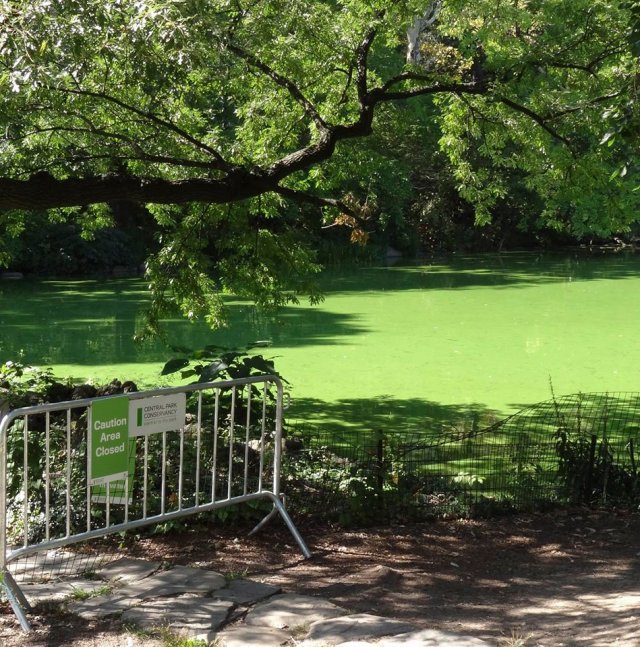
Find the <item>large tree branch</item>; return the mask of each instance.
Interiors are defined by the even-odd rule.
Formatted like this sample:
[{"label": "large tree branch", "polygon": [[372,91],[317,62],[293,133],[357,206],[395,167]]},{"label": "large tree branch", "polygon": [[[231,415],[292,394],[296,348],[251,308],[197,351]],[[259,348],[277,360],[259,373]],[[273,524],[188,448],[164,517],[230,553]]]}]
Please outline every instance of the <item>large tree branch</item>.
[{"label": "large tree branch", "polygon": [[244,60],[251,66],[259,70],[281,87],[287,90],[293,99],[298,103],[320,131],[325,130],[328,126],[312,102],[308,100],[298,86],[289,79],[276,71],[257,57],[238,46],[228,42],[227,48],[236,55]]},{"label": "large tree branch", "polygon": [[534,111],[504,96],[500,96],[496,98],[502,103],[515,111],[525,115],[535,122],[544,130],[554,138],[561,142],[571,150],[572,148],[572,143],[570,140],[559,133],[549,125],[543,117]]},{"label": "large tree branch", "polygon": [[230,171],[232,167],[220,154],[220,153],[208,145],[194,137],[189,133],[172,122],[168,120],[164,119],[153,113],[140,109],[106,93],[79,89],[59,88],[52,88],[59,92],[88,97],[113,104],[150,122],[177,135],[198,149],[213,157],[217,164],[218,169]]},{"label": "large tree branch", "polygon": [[[297,83],[278,72],[258,57],[232,43],[226,45],[231,52],[287,92],[302,109],[304,116],[316,125],[316,136],[311,143],[287,154],[264,168],[247,165],[244,169],[230,164],[214,149],[170,121],[106,93],[78,89],[57,89],[61,91],[117,106],[126,113],[174,134],[209,158],[201,160],[161,154],[149,156],[131,141],[124,142],[132,147],[136,159],[151,163],[170,164],[223,172],[225,177],[189,179],[177,181],[154,177],[132,177],[126,174],[67,179],[57,179],[46,173],[37,174],[26,180],[0,178],[0,209],[41,209],[78,206],[95,203],[123,200],[142,203],[180,204],[189,202],[226,203],[247,199],[269,192],[275,192],[289,199],[311,203],[321,207],[333,206],[348,214],[353,211],[342,201],[324,198],[282,187],[282,180],[298,172],[306,170],[331,158],[339,141],[365,137],[372,132],[376,107],[382,103],[438,94],[451,94],[459,96],[490,94],[492,90],[486,79],[464,82],[439,82],[430,75],[412,71],[403,72],[372,88],[368,87],[369,55],[377,33],[374,26],[365,32],[355,51],[349,70],[353,70],[358,102],[358,112],[352,123],[332,124],[324,120],[316,106],[307,98]],[[533,120],[554,138],[568,146],[572,143],[548,124],[546,119],[529,108],[503,96],[496,96],[496,100]],[[86,126],[98,137],[118,139],[118,133],[96,129],[89,119]],[[115,160],[127,158],[117,151],[110,157],[107,151],[95,151],[98,155]]]},{"label": "large tree branch", "polygon": [[357,72],[356,83],[358,98],[362,110],[366,108],[369,93],[368,88],[368,56],[377,33],[375,29],[370,29],[358,47],[356,53],[356,70]]},{"label": "large tree branch", "polygon": [[341,200],[319,196],[296,190],[287,187],[279,186],[274,189],[274,192],[287,198],[298,202],[302,202],[314,205],[322,208],[327,207],[337,208],[350,215],[355,215],[349,207]]},{"label": "large tree branch", "polygon": [[204,179],[192,179],[173,181],[160,178],[144,178],[119,175],[107,175],[81,178],[57,179],[47,173],[37,173],[27,180],[0,178],[0,209],[40,210],[44,209],[79,206],[125,200],[138,203],[179,204],[198,202],[217,204],[232,202],[254,197],[273,189],[275,185],[252,173],[239,171],[229,174],[224,180]]},{"label": "large tree branch", "polygon": [[121,164],[130,161],[140,161],[189,168],[195,168],[205,170],[219,170],[217,162],[198,160],[171,155],[159,155],[146,152],[140,143],[120,133],[115,133],[95,127],[89,128],[58,126],[54,126],[47,128],[41,128],[25,134],[21,139],[37,134],[54,133],[83,134],[97,135],[106,139],[112,139],[123,143],[131,147],[137,154],[132,155],[96,154],[74,154],[58,162],[63,165],[70,162],[98,160],[111,160]]},{"label": "large tree branch", "polygon": [[544,117],[545,121],[555,120],[567,115],[577,113],[599,104],[608,102],[621,96],[623,91],[621,91],[596,97],[580,105],[574,106],[556,111]]},{"label": "large tree branch", "polygon": [[437,83],[405,90],[391,91],[388,89],[402,80],[406,80],[403,75],[398,76],[378,88],[375,88],[370,91],[370,98],[377,103],[382,102],[404,100],[415,97],[424,96],[434,94],[484,94],[488,91],[485,83],[472,82],[466,83],[462,82],[458,83]]}]

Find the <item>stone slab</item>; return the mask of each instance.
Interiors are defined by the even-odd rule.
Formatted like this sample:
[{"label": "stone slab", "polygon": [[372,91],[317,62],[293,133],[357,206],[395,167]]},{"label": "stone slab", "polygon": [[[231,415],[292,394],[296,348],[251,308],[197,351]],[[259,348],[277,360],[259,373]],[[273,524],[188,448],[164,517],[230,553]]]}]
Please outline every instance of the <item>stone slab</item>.
[{"label": "stone slab", "polygon": [[143,599],[174,596],[189,593],[198,593],[205,596],[224,587],[227,583],[225,579],[221,574],[203,569],[182,566],[178,566],[169,570],[159,572],[137,582],[130,583],[119,590],[120,594]]},{"label": "stone slab", "polygon": [[35,604],[42,601],[60,601],[72,598],[73,594],[80,591],[92,594],[101,589],[106,585],[103,581],[90,580],[85,578],[75,578],[42,583],[22,583],[20,587],[30,603]]},{"label": "stone slab", "polygon": [[275,596],[267,601],[258,605],[247,614],[245,623],[253,626],[260,625],[279,629],[299,627],[349,613],[345,610],[326,600],[319,598],[294,594],[284,594]]},{"label": "stone slab", "polygon": [[94,571],[101,566],[105,558],[98,555],[84,555],[56,549],[30,555],[10,563],[8,567],[16,581],[49,581],[65,577],[77,576],[87,572]]},{"label": "stone slab", "polygon": [[408,623],[370,614],[353,614],[346,616],[317,621],[311,624],[306,639],[300,644],[304,647],[320,647],[321,645],[342,643],[347,641],[371,639],[414,631],[416,627]]},{"label": "stone slab", "polygon": [[285,644],[290,644],[291,638],[290,634],[284,631],[273,628],[242,624],[230,628],[219,633],[202,637],[208,644],[212,642],[218,647],[247,647],[253,645],[263,647],[279,647]]},{"label": "stone slab", "polygon": [[216,631],[225,620],[234,605],[230,602],[205,598],[198,596],[184,596],[179,598],[151,600],[124,612],[121,618],[122,622],[132,624],[143,629],[151,629],[157,627],[168,627],[174,630],[184,629],[191,635]]},{"label": "stone slab", "polygon": [[140,604],[140,600],[131,598],[127,596],[113,595],[115,596],[100,596],[80,602],[70,604],[68,608],[71,613],[85,619],[91,619],[104,618],[121,614],[129,609],[136,604]]},{"label": "stone slab", "polygon": [[98,576],[106,580],[121,582],[128,582],[137,581],[146,578],[157,571],[160,566],[160,562],[152,562],[140,559],[122,558],[109,563],[95,572]]},{"label": "stone slab", "polygon": [[216,590],[213,595],[217,598],[231,601],[239,605],[252,605],[275,595],[281,592],[281,588],[266,584],[249,580],[240,579],[231,581],[223,588]]},{"label": "stone slab", "polygon": [[[426,629],[387,637],[375,642],[375,647],[493,647],[492,644],[474,637],[431,629]],[[365,641],[350,641],[346,642],[340,643],[335,647],[370,647],[372,643]]]}]

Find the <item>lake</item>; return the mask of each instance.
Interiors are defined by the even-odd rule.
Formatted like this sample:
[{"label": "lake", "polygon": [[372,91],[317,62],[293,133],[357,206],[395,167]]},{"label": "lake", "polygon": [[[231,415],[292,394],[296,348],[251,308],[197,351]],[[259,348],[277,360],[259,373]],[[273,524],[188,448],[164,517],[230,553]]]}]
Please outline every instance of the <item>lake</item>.
[{"label": "lake", "polygon": [[[447,426],[475,412],[491,410],[503,415],[551,396],[550,382],[557,396],[578,391],[636,391],[640,362],[640,299],[640,257],[632,254],[575,253],[569,254],[508,253],[489,255],[456,256],[429,264],[355,268],[326,271],[321,280],[327,298],[320,306],[290,306],[274,317],[257,313],[249,304],[229,299],[230,328],[213,333],[182,320],[167,321],[168,342],[194,348],[213,343],[235,347],[257,339],[270,339],[274,344],[262,353],[275,359],[277,368],[292,386],[289,416],[316,425],[357,429],[413,430],[435,425]],[[135,344],[132,339],[146,301],[145,282],[137,278],[106,281],[0,281],[0,361],[19,358],[26,363],[53,367],[56,375],[100,381],[133,379],[148,387],[170,384],[158,374],[165,361],[175,355],[162,342]]]}]

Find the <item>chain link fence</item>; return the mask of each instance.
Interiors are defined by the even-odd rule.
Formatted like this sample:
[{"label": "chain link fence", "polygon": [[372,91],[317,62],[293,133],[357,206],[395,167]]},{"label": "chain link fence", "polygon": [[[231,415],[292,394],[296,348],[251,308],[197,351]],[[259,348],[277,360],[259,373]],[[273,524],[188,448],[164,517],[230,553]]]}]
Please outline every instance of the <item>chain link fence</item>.
[{"label": "chain link fence", "polygon": [[563,396],[533,405],[504,420],[485,428],[472,424],[470,428],[444,433],[429,431],[408,434],[373,432],[366,434],[345,433],[338,435],[307,428],[295,430],[288,438],[283,478],[289,504],[296,513],[336,521],[348,525],[426,520],[442,517],[489,516],[506,512],[539,509],[561,504],[585,504],[637,506],[640,501],[638,483],[638,448],[640,444],[640,393],[592,393]]}]

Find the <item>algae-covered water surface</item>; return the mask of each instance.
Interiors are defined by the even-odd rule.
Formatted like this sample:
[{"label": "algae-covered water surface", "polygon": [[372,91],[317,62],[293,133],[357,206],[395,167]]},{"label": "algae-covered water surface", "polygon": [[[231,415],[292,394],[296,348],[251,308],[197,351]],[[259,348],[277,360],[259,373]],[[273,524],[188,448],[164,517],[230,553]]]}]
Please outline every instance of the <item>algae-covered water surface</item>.
[{"label": "algae-covered water surface", "polygon": [[[550,397],[550,380],[556,393],[637,390],[640,365],[640,345],[636,339],[640,328],[640,257],[634,255],[538,254],[529,253],[456,257],[431,264],[357,268],[327,271],[321,279],[327,299],[320,306],[296,305],[269,316],[258,313],[248,304],[229,299],[230,328],[215,333],[181,320],[166,321],[167,343],[195,348],[211,343],[236,347],[256,339],[271,339],[273,344],[263,355],[275,358],[277,368],[291,385],[290,417],[314,423],[366,429],[420,429],[434,421],[445,424],[471,412],[490,409],[502,414]],[[147,386],[163,385],[159,370],[172,353],[164,342],[135,343],[133,339],[147,296],[143,280],[128,279],[108,281],[3,281],[0,285],[0,361],[19,358],[26,363],[52,367],[57,375],[96,380],[133,379]]]}]

